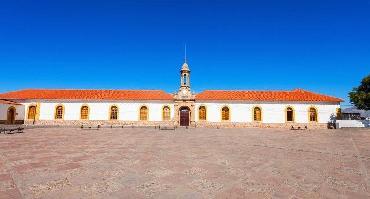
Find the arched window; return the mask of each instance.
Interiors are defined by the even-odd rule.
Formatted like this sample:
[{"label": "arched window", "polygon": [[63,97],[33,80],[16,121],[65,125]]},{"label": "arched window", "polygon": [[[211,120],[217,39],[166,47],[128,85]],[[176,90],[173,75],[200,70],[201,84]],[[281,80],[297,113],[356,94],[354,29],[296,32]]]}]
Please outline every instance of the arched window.
[{"label": "arched window", "polygon": [[140,109],[140,121],[147,121],[148,119],[148,108],[146,106],[142,106]]},{"label": "arched window", "polygon": [[117,120],[118,118],[118,107],[116,106],[111,106],[110,111],[110,120]]},{"label": "arched window", "polygon": [[317,112],[316,108],[312,107],[309,109],[309,121],[312,122],[317,122]]},{"label": "arched window", "polygon": [[253,112],[253,117],[254,121],[262,121],[262,112],[260,107],[254,107]]},{"label": "arched window", "polygon": [[171,116],[170,115],[170,108],[168,106],[164,106],[163,109],[163,114],[162,112],[163,120],[163,121],[167,121],[170,120]]},{"label": "arched window", "polygon": [[207,118],[206,107],[204,106],[200,106],[199,109],[199,120],[201,120],[205,121],[207,119],[206,116]]},{"label": "arched window", "polygon": [[58,105],[56,108],[55,115],[55,119],[63,119],[64,111],[64,109],[62,105]]},{"label": "arched window", "polygon": [[341,108],[337,108],[336,111],[336,119],[339,120],[340,120],[342,116],[341,112]]},{"label": "arched window", "polygon": [[183,84],[186,85],[187,85],[187,76],[188,75],[184,74],[183,79]]},{"label": "arched window", "polygon": [[228,121],[230,118],[230,113],[229,108],[225,106],[225,107],[222,108],[222,121]]},{"label": "arched window", "polygon": [[83,120],[87,120],[89,116],[89,107],[87,106],[82,106],[81,109],[81,113],[80,113],[82,121]]},{"label": "arched window", "polygon": [[289,122],[293,122],[294,120],[294,111],[292,107],[287,107],[286,110],[286,121]]},{"label": "arched window", "polygon": [[34,120],[36,116],[36,106],[32,105],[30,106],[29,106],[28,110],[28,114],[27,118],[30,120]]}]

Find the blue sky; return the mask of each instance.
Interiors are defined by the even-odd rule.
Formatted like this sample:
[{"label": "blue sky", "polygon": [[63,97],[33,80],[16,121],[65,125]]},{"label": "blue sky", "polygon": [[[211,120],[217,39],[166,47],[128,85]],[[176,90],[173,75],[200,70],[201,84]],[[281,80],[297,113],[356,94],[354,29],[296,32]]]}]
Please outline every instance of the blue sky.
[{"label": "blue sky", "polygon": [[39,0],[27,1],[1,1],[0,14],[0,92],[29,88],[144,89],[162,89],[171,93],[177,91],[179,84],[179,70],[183,60],[184,43],[187,43],[189,64],[192,71],[191,81],[193,90],[197,92],[207,89],[281,90],[300,88],[344,98],[348,103],[347,92],[358,85],[361,79],[370,72],[370,0],[356,1],[295,0],[267,1],[260,0],[248,1],[191,1],[173,0],[79,1],[43,1]]}]

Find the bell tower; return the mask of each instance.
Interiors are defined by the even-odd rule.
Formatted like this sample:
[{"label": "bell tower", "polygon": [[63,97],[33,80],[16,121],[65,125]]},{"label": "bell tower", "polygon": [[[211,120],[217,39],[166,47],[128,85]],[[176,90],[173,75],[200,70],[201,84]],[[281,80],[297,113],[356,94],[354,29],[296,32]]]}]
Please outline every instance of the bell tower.
[{"label": "bell tower", "polygon": [[180,87],[184,87],[189,89],[190,91],[190,71],[185,59],[184,65],[183,63],[180,73],[181,77],[181,82],[180,80],[181,84]]},{"label": "bell tower", "polygon": [[191,92],[190,79],[190,71],[186,56],[186,47],[185,50],[185,59],[180,71],[180,87],[177,93],[175,94],[174,98],[175,106],[174,104],[175,111],[176,113],[174,118],[175,122],[176,125],[185,126],[191,126],[195,125],[195,95]]},{"label": "bell tower", "polygon": [[193,96],[191,91],[190,82],[190,70],[186,60],[185,58],[185,61],[182,66],[180,72],[180,86],[179,90],[177,94],[177,97],[183,99],[192,99]]},{"label": "bell tower", "polygon": [[184,62],[181,68],[180,73],[180,77],[181,77],[180,81],[181,85],[180,86],[180,91],[181,89],[181,88],[186,89],[190,91],[190,71],[189,67],[187,63],[187,52],[186,45],[185,43],[184,54]]},{"label": "bell tower", "polygon": [[185,44],[184,53],[184,62],[181,68],[180,73],[180,87],[178,93],[176,94],[176,98],[180,100],[191,100],[195,98],[191,91],[190,82],[190,71],[187,59],[187,51],[186,46]]}]

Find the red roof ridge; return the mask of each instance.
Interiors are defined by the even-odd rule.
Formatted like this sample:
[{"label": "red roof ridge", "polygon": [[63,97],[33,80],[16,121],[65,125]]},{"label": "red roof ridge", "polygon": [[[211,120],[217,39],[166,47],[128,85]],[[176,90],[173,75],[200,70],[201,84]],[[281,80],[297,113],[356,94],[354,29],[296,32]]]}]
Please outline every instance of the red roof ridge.
[{"label": "red roof ridge", "polygon": [[158,89],[87,89],[65,88],[59,89],[61,88],[52,89],[54,88],[28,88],[24,89],[21,89],[13,91],[9,91],[11,92],[26,91],[38,91],[43,90],[52,91],[56,91],[60,90],[67,91],[69,90],[74,91],[161,91],[165,92],[164,90]]},{"label": "red roof ridge", "polygon": [[341,102],[345,101],[343,99],[339,98],[329,95],[318,93],[306,90],[300,89],[294,89],[293,91],[299,92],[297,91],[302,92],[304,92],[309,93],[315,95],[326,96],[324,97],[334,98],[340,100]]},{"label": "red roof ridge", "polygon": [[201,92],[208,91],[235,91],[250,92],[248,91],[253,92],[251,91],[260,92],[292,92],[297,91],[310,92],[312,92],[301,88],[293,88],[295,89],[287,90],[279,90],[281,89],[273,90],[268,90],[260,89],[262,90],[256,89],[252,90],[248,89],[207,89]]},{"label": "red roof ridge", "polygon": [[342,99],[309,91],[301,89],[295,89],[291,90],[267,90],[269,91],[263,90],[206,90],[196,95],[196,99],[201,100],[241,100],[264,101],[305,101],[328,102],[343,102]]},{"label": "red roof ridge", "polygon": [[0,94],[0,98],[7,99],[57,99],[80,100],[84,99],[89,100],[173,100],[173,95],[166,92],[162,90],[120,90],[88,89],[24,89],[22,90],[14,91]]},{"label": "red roof ridge", "polygon": [[223,89],[207,89],[209,90],[205,90],[201,92],[212,91],[216,91],[216,92],[220,91],[225,92],[230,92],[228,91],[233,92],[290,92],[290,90],[257,90],[259,89],[254,90],[250,90],[234,89],[229,90]]}]

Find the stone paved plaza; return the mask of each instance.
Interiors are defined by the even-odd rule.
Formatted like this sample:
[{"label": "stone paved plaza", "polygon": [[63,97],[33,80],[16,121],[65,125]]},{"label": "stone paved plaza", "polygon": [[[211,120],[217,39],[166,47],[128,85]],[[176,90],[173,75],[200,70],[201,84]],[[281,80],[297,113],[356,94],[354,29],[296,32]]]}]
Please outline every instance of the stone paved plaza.
[{"label": "stone paved plaza", "polygon": [[83,130],[76,128],[40,128],[38,129],[27,129],[24,134],[0,135],[0,198],[187,198],[191,199],[196,198],[370,198],[370,129],[319,130],[293,131],[282,129],[184,129],[161,131],[151,128]]}]

